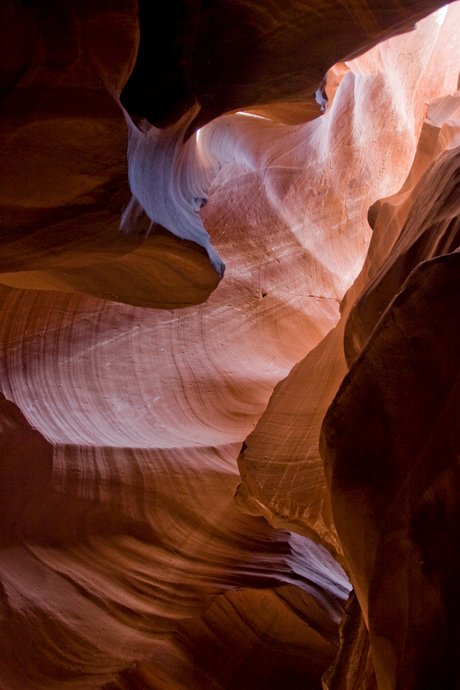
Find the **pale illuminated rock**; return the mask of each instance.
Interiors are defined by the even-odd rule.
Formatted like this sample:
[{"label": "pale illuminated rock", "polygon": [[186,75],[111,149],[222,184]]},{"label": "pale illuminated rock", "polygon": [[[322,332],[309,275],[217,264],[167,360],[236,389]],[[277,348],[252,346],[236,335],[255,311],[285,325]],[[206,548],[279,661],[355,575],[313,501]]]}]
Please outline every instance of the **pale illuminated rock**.
[{"label": "pale illuminated rock", "polygon": [[[433,97],[456,86],[457,65],[452,52],[446,53],[446,68],[451,69],[450,84],[444,81],[448,74],[443,71],[439,83],[436,77],[444,44],[455,40],[459,9],[453,6],[444,24],[438,24],[436,15],[421,23],[417,32],[394,38],[349,64],[351,69],[343,75],[331,106],[322,122],[331,118],[332,128],[336,128],[336,112],[341,115],[336,144],[330,140],[332,149],[343,152],[343,162],[336,160],[341,179],[332,190],[321,187],[325,202],[317,211],[331,222],[336,212],[346,214],[341,224],[335,225],[335,232],[349,238],[350,229],[362,228],[360,237],[369,237],[370,229],[366,220],[369,207],[382,188],[393,184],[398,189],[409,173],[426,113],[426,101],[420,84],[426,83]],[[387,214],[381,226],[376,223],[366,265],[341,306],[342,316],[339,324],[307,357],[294,367],[287,378],[278,385],[257,427],[245,442],[246,447],[239,461],[243,482],[238,503],[251,514],[264,514],[274,525],[283,525],[317,539],[340,556],[341,548],[333,526],[329,494],[318,449],[319,434],[323,418],[347,370],[342,344],[348,312],[368,280],[369,273],[375,272],[391,248]],[[448,118],[456,113],[457,96],[450,96],[435,103],[431,110],[438,126],[429,119],[422,136],[421,146],[405,186],[412,184],[436,154],[455,144],[457,128]],[[401,75],[401,51],[408,58],[408,68]],[[410,100],[414,118],[401,117]],[[375,107],[384,94],[390,98],[386,106]],[[355,101],[343,97],[353,87]],[[369,310],[375,320],[380,312],[372,305]],[[429,137],[435,130],[438,138],[431,143]],[[382,293],[391,299],[394,294],[391,290]],[[391,229],[390,238],[395,237],[396,229]],[[348,107],[339,106],[341,97]],[[359,175],[353,175],[353,169],[359,169]]]},{"label": "pale illuminated rock", "polygon": [[[397,199],[374,203],[397,192],[409,173],[428,103],[456,90],[458,67],[455,6],[421,22],[417,30],[356,56],[381,39],[406,29],[441,3],[413,2],[382,9],[381,3],[323,2],[320,11],[303,3],[238,3],[219,1],[165,7],[170,22],[151,24],[153,51],[172,67],[163,80],[142,39],[137,62],[139,28],[133,2],[28,3],[28,9],[11,0],[0,11],[7,30],[0,124],[3,178],[0,199],[3,228],[0,257],[1,433],[0,685],[6,690],[82,688],[228,689],[317,688],[338,647],[338,627],[351,586],[339,562],[351,573],[367,623],[380,631],[387,593],[401,573],[388,567],[388,552],[375,525],[362,524],[358,510],[350,545],[347,501],[334,531],[330,498],[317,448],[321,421],[346,369],[342,345],[345,317],[368,278],[376,273],[393,246],[382,232],[389,217],[393,239],[402,231],[413,241],[419,191],[449,178],[457,144],[456,97],[443,98],[432,105],[412,171]],[[359,616],[351,618],[361,646],[341,655],[326,680],[346,690],[350,660],[362,661],[366,679],[372,678],[365,628]],[[384,584],[376,567],[375,613],[368,614],[366,568],[377,550]],[[366,324],[355,340],[363,345],[376,311],[363,298],[354,311]],[[442,477],[433,490],[454,511],[439,523],[455,524],[456,501]],[[394,663],[386,667],[371,628],[381,684],[394,672]],[[324,90],[329,99],[324,116],[312,96],[330,67]],[[421,531],[417,538],[433,562],[433,538]],[[369,536],[371,546],[362,558],[354,552],[354,542]],[[240,480],[236,458],[246,437],[237,506],[233,498]],[[423,498],[420,516],[432,516],[431,493]],[[374,232],[369,257],[357,282],[373,234],[366,218],[370,205]],[[453,566],[449,560],[434,568],[434,579]],[[404,667],[405,679],[418,667],[411,656]],[[394,621],[414,623],[395,606]],[[136,100],[144,83],[151,89],[146,101]],[[394,627],[387,635],[394,650],[399,642]],[[147,4],[140,4],[140,19],[145,28]],[[446,247],[454,242],[443,225]]]}]

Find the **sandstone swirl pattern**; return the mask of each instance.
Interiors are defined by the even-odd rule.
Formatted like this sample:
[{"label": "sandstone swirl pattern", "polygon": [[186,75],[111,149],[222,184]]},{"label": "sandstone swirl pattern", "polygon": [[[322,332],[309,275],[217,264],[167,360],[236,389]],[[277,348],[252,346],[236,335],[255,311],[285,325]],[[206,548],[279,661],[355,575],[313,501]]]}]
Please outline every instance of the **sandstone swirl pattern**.
[{"label": "sandstone swirl pattern", "polygon": [[[360,492],[354,530],[348,516],[354,512],[347,423],[355,404],[335,421],[334,410],[341,409],[340,396],[326,420],[323,449],[329,465],[328,486],[318,449],[321,422],[346,372],[343,333],[348,361],[361,373],[370,334],[407,276],[424,259],[432,260],[413,275],[421,300],[408,308],[433,310],[439,296],[443,332],[450,331],[448,285],[455,284],[458,48],[457,4],[423,19],[439,2],[177,2],[166,8],[164,25],[152,23],[152,8],[132,2],[7,2],[0,11],[5,30],[0,113],[2,184],[0,189],[0,686],[2,690],[320,688],[339,647],[339,629],[352,578],[364,619],[355,599],[343,626],[344,646],[326,681],[332,689],[352,687],[351,657],[374,684],[366,624],[381,689],[442,673],[451,657],[438,655],[431,670],[408,648],[408,662],[384,663],[399,638],[384,622],[385,597],[401,573],[389,567],[392,529],[415,530],[417,547],[427,553],[428,574],[415,569],[414,579],[448,576],[441,597],[428,603],[430,629],[436,630],[439,599],[453,600],[456,553],[437,566],[435,537],[418,528],[440,496],[446,507],[438,521],[452,531],[456,528],[456,499],[448,491],[456,483],[454,462],[445,464],[439,477],[431,467],[404,520],[391,484],[381,500],[395,501],[394,522],[366,521],[368,502],[373,504],[381,476],[371,477],[369,493]],[[394,624],[417,630],[412,614],[394,607]],[[452,619],[442,620],[443,636],[452,633]],[[456,363],[454,342],[444,380]],[[428,293],[416,282],[428,270]],[[408,401],[394,402],[396,419]],[[355,470],[360,487],[367,468]]]}]

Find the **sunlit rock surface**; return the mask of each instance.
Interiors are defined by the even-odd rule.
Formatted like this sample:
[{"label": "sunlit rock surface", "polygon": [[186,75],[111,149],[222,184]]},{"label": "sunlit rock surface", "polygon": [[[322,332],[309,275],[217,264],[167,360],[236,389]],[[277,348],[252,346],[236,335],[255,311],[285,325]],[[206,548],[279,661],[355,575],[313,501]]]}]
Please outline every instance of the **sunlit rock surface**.
[{"label": "sunlit rock surface", "polygon": [[[441,98],[430,106],[411,173],[400,192],[372,208],[374,234],[364,272],[371,279],[352,308],[345,330],[345,351],[349,363],[353,365],[329,411],[323,427],[323,450],[332,491],[333,513],[358,597],[371,634],[371,647],[380,687],[458,687],[458,640],[450,617],[458,604],[451,582],[456,582],[458,562],[453,531],[457,530],[455,462],[458,403],[455,398],[458,358],[451,350],[457,336],[454,279],[458,244],[458,173],[459,163],[458,96]],[[349,657],[353,658],[355,668],[369,666],[369,654],[356,636],[349,637]],[[380,406],[378,426],[371,429],[368,422],[374,415],[374,404]],[[345,415],[339,422],[337,413],[352,390]],[[352,428],[357,415],[364,431],[360,438]],[[385,363],[369,353],[381,345]],[[334,682],[351,674],[335,668]],[[432,341],[442,337],[449,339],[445,350]],[[404,325],[399,324],[399,305],[403,303]],[[398,604],[391,600],[390,586],[397,592]],[[347,456],[346,471],[341,462],[343,450]],[[341,434],[338,430],[343,423],[347,428]],[[417,391],[408,382],[413,377]],[[344,450],[351,439],[352,450]],[[438,437],[441,422],[443,438]],[[380,376],[380,385],[373,377]]]},{"label": "sunlit rock surface", "polygon": [[[440,2],[373,3],[171,2],[160,23],[149,2],[8,2],[0,8],[1,30],[0,338],[1,342],[0,463],[0,688],[5,689],[295,690],[305,688],[335,690],[458,687],[455,583],[458,579],[456,459],[456,341],[458,100],[460,9],[454,4],[423,20]],[[348,368],[356,359],[322,427],[326,475],[318,449],[322,422]]]},{"label": "sunlit rock surface", "polygon": [[[430,108],[425,126],[426,98],[420,88],[424,78],[435,98],[435,84],[439,94],[447,88],[436,80],[444,43],[456,40],[456,24],[460,17],[458,7],[451,7],[452,24],[439,24],[440,14],[420,23],[418,31],[392,39],[350,63],[351,71],[341,75],[340,87],[323,121],[334,114],[338,100],[350,82],[355,100],[348,99],[340,121],[341,142],[345,146],[344,159],[336,161],[341,180],[330,190],[319,184],[328,206],[318,212],[333,223],[334,211],[343,215],[334,232],[349,237],[349,228],[361,227],[362,237],[370,239],[371,229],[367,222],[368,208],[376,213],[375,197],[380,197],[382,188],[395,186],[395,204],[399,203],[402,196],[399,189],[411,169],[404,186],[405,198],[428,164],[435,156],[456,145],[459,130],[450,118],[457,113],[458,97],[449,95],[436,101]],[[340,557],[341,548],[333,527],[329,494],[318,449],[319,431],[326,411],[347,369],[342,345],[346,320],[349,310],[365,285],[371,272],[376,272],[402,227],[396,224],[397,205],[392,228],[387,210],[388,202],[381,204],[381,213],[374,224],[375,230],[363,270],[341,305],[342,316],[339,323],[304,360],[295,366],[287,378],[278,385],[254,432],[248,438],[239,461],[243,482],[239,495],[241,507],[265,516],[276,525],[284,525],[318,539]],[[452,68],[450,89],[455,90],[460,53],[453,44],[446,57],[446,69]],[[381,305],[372,304],[368,310],[374,326],[382,312]],[[442,183],[437,208],[442,207],[452,190]],[[396,292],[375,289],[379,299],[390,300]],[[389,100],[385,108],[374,107],[386,89]],[[404,50],[410,68],[401,72],[401,54]],[[372,104],[362,121],[360,114],[367,97]],[[413,109],[413,117],[401,119],[401,112],[407,112],[409,100]],[[406,261],[403,268],[398,288],[408,274]],[[412,212],[415,223],[419,222],[419,212],[415,206]],[[433,245],[440,240],[437,226],[433,234]],[[422,134],[416,158],[412,166],[421,130]],[[426,257],[420,253],[413,266]],[[411,196],[406,202],[406,207],[413,202]],[[363,337],[364,342],[370,333],[371,327]],[[443,79],[449,72],[441,70]],[[344,149],[334,146],[333,151]]]}]

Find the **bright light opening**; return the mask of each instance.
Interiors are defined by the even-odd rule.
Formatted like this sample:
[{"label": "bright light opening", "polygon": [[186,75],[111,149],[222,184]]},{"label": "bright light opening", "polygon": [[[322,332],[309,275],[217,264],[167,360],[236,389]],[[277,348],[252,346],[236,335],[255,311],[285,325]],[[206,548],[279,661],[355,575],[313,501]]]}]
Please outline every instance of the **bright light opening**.
[{"label": "bright light opening", "polygon": [[435,20],[439,25],[443,24],[447,13],[448,7],[448,5],[445,5],[434,13]]}]

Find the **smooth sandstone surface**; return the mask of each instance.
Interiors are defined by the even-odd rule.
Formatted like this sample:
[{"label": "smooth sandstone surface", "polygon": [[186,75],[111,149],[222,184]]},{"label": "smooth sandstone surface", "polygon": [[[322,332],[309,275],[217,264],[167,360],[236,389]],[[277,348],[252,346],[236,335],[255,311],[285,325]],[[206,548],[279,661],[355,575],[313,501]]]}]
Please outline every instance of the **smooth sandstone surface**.
[{"label": "smooth sandstone surface", "polygon": [[[435,99],[426,119],[426,99],[420,88],[424,78],[433,87],[437,80],[429,74],[446,75],[445,71],[438,73],[440,54],[446,41],[455,41],[459,9],[451,7],[452,25],[443,25],[445,33],[438,33],[439,44],[433,43],[427,60],[425,31],[429,34],[439,15],[420,23],[417,32],[392,39],[350,63],[352,71],[341,75],[340,89],[324,119],[333,114],[340,94],[345,92],[346,80],[354,81],[354,94],[361,88],[373,103],[382,93],[382,84],[388,84],[389,102],[385,108],[372,108],[366,114],[366,122],[357,127],[356,122],[365,97],[357,97],[341,121],[343,133],[348,121],[350,130],[345,135],[347,161],[340,164],[343,199],[346,207],[346,220],[336,231],[348,235],[347,228],[361,226],[369,240],[371,230],[367,222],[368,209],[378,216],[363,268],[341,305],[341,318],[337,325],[308,356],[295,366],[286,379],[279,383],[255,430],[248,438],[239,461],[243,482],[239,495],[242,509],[264,515],[275,524],[283,524],[319,540],[340,558],[341,548],[333,526],[329,493],[318,448],[319,433],[324,416],[347,370],[342,344],[345,335],[347,357],[349,341],[357,338],[356,315],[361,313],[367,293],[377,281],[376,276],[359,296],[371,275],[378,270],[387,282],[392,277],[384,261],[402,227],[385,211],[388,207],[400,213],[401,196],[406,196],[432,160],[458,145],[458,131],[455,120],[458,101],[456,95]],[[405,258],[395,246],[395,255],[402,266],[400,283],[389,287],[375,286],[376,299],[390,301],[410,271]],[[455,211],[446,210],[445,199],[452,195],[453,179],[449,186],[439,185],[440,196],[436,204],[448,218],[442,227],[447,227]],[[394,184],[398,189],[389,200],[374,203],[372,199],[385,186]],[[414,108],[414,118],[400,122],[397,115],[405,109],[408,98]],[[374,302],[367,309],[374,326],[382,312],[382,305]],[[446,68],[451,65],[453,81],[457,72],[452,50],[446,53]],[[401,74],[401,50],[413,66]],[[411,210],[415,224],[420,222],[420,207],[414,204]],[[432,233],[434,245],[442,240],[438,224]],[[354,159],[362,166],[356,178],[351,172]],[[429,256],[423,248],[411,266]],[[414,55],[423,56],[425,61],[417,59],[418,70],[413,65]],[[370,326],[361,338],[364,343],[372,331]],[[331,201],[323,211],[325,218],[331,211]],[[405,205],[413,204],[416,189]],[[456,155],[453,149],[444,166]],[[337,204],[338,185],[332,197]],[[426,208],[426,191],[420,204]],[[446,174],[446,179],[455,166],[454,161]],[[386,174],[389,165],[393,172],[389,179]],[[395,80],[392,68],[399,73]],[[455,245],[455,235],[450,241]]]},{"label": "smooth sandstone surface", "polygon": [[458,687],[456,613],[458,499],[456,488],[456,342],[458,101],[460,11],[456,3],[440,9],[441,2],[302,2],[174,1],[165,6],[161,22],[149,2],[128,0],[5,2],[0,9],[0,224],[0,447],[0,690],[100,689],[109,690],[301,690],[372,690]]},{"label": "smooth sandstone surface", "polygon": [[[456,299],[460,254],[454,252],[422,262],[411,274],[385,313],[359,357],[354,363],[325,419],[322,436],[326,466],[330,479],[335,522],[353,575],[354,585],[369,627],[371,646],[379,687],[433,688],[436,684],[451,689],[458,685],[458,639],[454,621],[457,609],[458,555],[454,534],[458,526],[457,464],[458,424],[457,420],[458,338]],[[363,425],[367,433],[358,437],[355,424]]]}]

